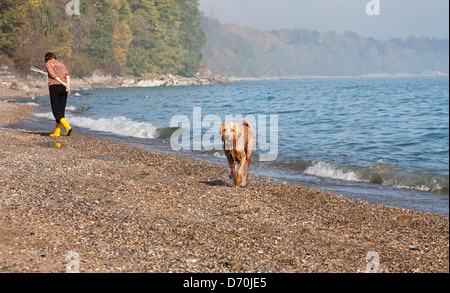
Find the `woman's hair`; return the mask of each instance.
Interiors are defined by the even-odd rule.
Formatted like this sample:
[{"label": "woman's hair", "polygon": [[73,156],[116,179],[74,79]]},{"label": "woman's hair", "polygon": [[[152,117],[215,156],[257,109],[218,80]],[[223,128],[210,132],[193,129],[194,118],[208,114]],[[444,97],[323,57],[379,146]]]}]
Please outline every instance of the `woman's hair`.
[{"label": "woman's hair", "polygon": [[47,54],[46,52],[45,59],[45,63],[47,63],[49,61],[54,59],[55,60],[57,59],[56,54],[52,52],[48,52]]}]

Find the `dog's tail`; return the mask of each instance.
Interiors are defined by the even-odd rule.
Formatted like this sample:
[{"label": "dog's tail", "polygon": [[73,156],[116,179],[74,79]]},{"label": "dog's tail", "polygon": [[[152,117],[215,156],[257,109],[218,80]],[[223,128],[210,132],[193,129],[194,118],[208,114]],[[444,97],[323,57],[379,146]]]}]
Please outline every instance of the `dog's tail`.
[{"label": "dog's tail", "polygon": [[244,120],[243,122],[243,126],[245,126],[249,128],[251,130],[253,130],[251,125],[248,121]]},{"label": "dog's tail", "polygon": [[[248,121],[244,120],[243,122],[243,126],[249,127],[247,128],[250,129],[251,133],[253,133],[253,130],[251,125]],[[255,140],[255,142],[257,141],[257,137],[253,134],[253,136]]]}]

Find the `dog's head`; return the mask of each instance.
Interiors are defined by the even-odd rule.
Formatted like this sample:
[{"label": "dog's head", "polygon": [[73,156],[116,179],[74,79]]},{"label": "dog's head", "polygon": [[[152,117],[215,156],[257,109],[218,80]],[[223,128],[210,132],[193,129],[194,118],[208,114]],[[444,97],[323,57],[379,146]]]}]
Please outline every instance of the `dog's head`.
[{"label": "dog's head", "polygon": [[221,133],[222,140],[227,148],[228,149],[232,149],[233,145],[233,142],[236,141],[236,135],[237,123],[227,121],[229,122],[224,122],[221,127],[220,133]]}]

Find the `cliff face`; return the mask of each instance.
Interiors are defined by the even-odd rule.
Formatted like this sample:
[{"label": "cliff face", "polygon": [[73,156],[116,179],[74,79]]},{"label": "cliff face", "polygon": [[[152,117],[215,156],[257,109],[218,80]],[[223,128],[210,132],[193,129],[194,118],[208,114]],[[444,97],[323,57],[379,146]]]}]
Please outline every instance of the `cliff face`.
[{"label": "cliff face", "polygon": [[[165,75],[149,78],[140,78],[132,76],[120,76],[104,75],[96,72],[92,76],[83,78],[71,78],[71,90],[74,91],[83,89],[100,88],[137,87],[181,86],[193,86],[202,85],[223,84],[230,83],[229,79],[206,72],[204,73],[199,73],[193,77],[185,77],[173,75]],[[26,74],[13,67],[7,66],[0,66],[0,98],[7,99],[25,97],[48,96],[47,75],[43,72],[39,73],[32,70],[30,74]]]}]

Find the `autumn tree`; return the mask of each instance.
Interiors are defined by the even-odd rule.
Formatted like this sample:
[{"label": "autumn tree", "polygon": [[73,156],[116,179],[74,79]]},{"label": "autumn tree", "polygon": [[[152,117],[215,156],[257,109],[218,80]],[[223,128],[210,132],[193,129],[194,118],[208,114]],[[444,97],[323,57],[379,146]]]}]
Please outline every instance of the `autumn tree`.
[{"label": "autumn tree", "polygon": [[204,43],[204,36],[201,31],[199,21],[198,0],[81,0],[80,15],[67,15],[66,10],[67,2],[58,0],[2,0],[0,4],[0,63],[4,64],[17,65],[24,69],[28,69],[32,66],[43,67],[42,56],[48,51],[52,51],[71,68],[71,74],[81,76],[90,75],[96,70],[112,74],[131,74],[139,76],[145,76],[169,73],[187,75],[195,75],[201,64],[201,49]]}]

